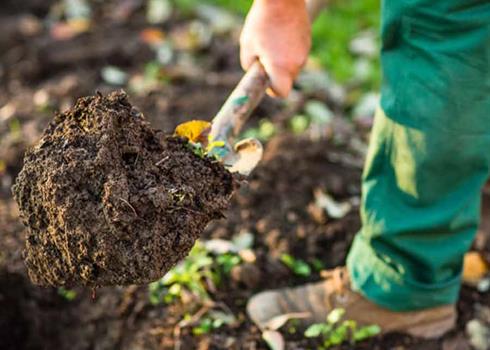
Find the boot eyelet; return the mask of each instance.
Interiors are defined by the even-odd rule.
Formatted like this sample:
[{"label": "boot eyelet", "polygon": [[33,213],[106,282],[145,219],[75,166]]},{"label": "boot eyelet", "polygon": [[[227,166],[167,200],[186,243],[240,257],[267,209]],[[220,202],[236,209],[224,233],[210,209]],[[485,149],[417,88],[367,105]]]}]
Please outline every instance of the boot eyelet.
[{"label": "boot eyelet", "polygon": [[339,293],[334,297],[336,297],[336,301],[341,304],[346,304],[348,300],[348,296],[347,293]]}]

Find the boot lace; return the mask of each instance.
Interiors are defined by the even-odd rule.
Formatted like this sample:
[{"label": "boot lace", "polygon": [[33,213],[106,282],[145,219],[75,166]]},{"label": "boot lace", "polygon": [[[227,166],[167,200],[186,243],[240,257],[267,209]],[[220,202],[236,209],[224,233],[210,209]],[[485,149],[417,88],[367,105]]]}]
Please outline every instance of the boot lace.
[{"label": "boot lace", "polygon": [[329,281],[333,289],[333,293],[329,295],[329,298],[327,298],[327,303],[330,308],[334,309],[334,304],[330,298],[336,298],[337,302],[344,304],[347,301],[350,282],[347,270],[343,267],[339,267],[332,270],[321,271],[321,277]]}]

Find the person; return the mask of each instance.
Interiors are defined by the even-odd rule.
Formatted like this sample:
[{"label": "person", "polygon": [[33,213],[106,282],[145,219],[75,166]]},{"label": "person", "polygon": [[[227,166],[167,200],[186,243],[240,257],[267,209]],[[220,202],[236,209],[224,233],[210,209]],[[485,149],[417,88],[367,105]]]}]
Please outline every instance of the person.
[{"label": "person", "polygon": [[[486,0],[400,0],[382,2],[381,59],[383,77],[380,106],[376,113],[362,180],[361,229],[355,238],[349,253],[346,266],[330,271],[329,277],[322,281],[297,287],[262,292],[249,299],[247,310],[252,320],[262,328],[275,316],[291,312],[309,312],[308,323],[323,321],[331,309],[342,308],[346,311],[345,317],[363,324],[378,324],[384,332],[398,331],[425,338],[438,337],[454,327],[457,314],[455,306],[460,289],[463,258],[473,241],[479,222],[481,191],[489,175],[490,153],[490,2]],[[240,41],[241,64],[245,70],[259,58],[270,78],[272,96],[287,97],[295,78],[307,57],[310,46],[310,25],[304,0],[255,0],[245,22]]]}]

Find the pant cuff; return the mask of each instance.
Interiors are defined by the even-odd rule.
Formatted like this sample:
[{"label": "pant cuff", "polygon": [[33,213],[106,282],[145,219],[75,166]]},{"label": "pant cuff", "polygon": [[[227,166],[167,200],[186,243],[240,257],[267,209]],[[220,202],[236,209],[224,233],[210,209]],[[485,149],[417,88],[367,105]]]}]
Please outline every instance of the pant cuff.
[{"label": "pant cuff", "polygon": [[379,258],[373,248],[360,233],[356,237],[350,250],[347,260],[347,267],[350,274],[351,286],[353,290],[360,293],[369,300],[380,306],[384,307],[393,311],[412,311],[444,305],[453,304],[457,301],[461,285],[461,279],[458,275],[457,277],[438,285],[432,285],[406,279],[404,275],[396,270]]}]

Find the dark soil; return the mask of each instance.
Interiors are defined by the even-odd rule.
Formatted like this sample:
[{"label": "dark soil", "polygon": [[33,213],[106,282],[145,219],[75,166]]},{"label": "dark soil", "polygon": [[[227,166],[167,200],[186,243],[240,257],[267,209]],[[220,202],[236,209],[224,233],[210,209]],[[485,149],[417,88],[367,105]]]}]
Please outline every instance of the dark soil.
[{"label": "dark soil", "polygon": [[234,185],[233,176],[217,162],[195,155],[184,140],[166,136],[152,129],[141,113],[131,106],[124,92],[116,92],[105,97],[101,95],[79,99],[74,108],[56,116],[45,131],[40,141],[27,152],[22,169],[12,190],[20,209],[21,217],[28,228],[25,254],[25,260],[32,282],[41,285],[120,285],[148,283],[161,277],[187,254],[208,223],[223,216],[222,212],[227,209]]}]

